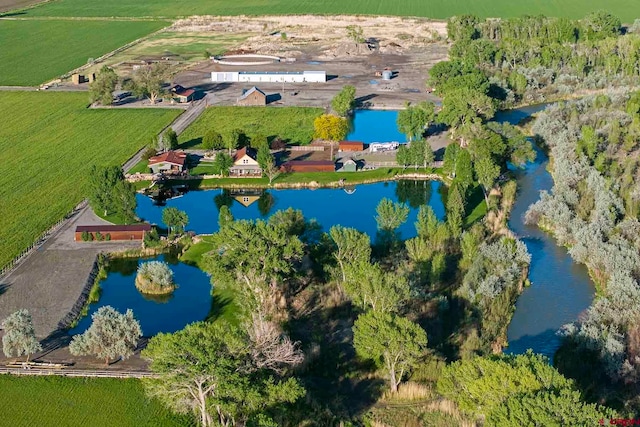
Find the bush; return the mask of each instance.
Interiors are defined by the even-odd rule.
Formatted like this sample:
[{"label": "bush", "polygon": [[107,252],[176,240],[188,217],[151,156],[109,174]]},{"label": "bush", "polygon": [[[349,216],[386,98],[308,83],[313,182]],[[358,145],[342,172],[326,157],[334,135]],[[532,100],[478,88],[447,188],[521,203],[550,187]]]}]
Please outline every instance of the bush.
[{"label": "bush", "polygon": [[97,241],[101,241],[103,240],[103,236],[102,235],[99,231],[95,233],[95,238]]},{"label": "bush", "polygon": [[154,157],[157,153],[156,149],[152,146],[147,146],[145,150],[142,155],[142,158],[147,161],[152,157]]},{"label": "bush", "polygon": [[160,239],[158,232],[156,228],[152,228],[148,233],[145,233],[143,241],[144,241],[144,246],[147,247],[155,247],[159,245]]},{"label": "bush", "polygon": [[111,237],[110,233],[107,233],[105,236],[105,240],[107,241],[111,241]]},{"label": "bush", "polygon": [[169,294],[177,287],[173,281],[173,273],[166,262],[155,261],[151,261],[149,262],[143,263],[139,266],[135,282],[136,286],[142,293],[158,295]]},{"label": "bush", "polygon": [[81,235],[82,241],[90,241],[90,235],[87,231],[83,231]]}]

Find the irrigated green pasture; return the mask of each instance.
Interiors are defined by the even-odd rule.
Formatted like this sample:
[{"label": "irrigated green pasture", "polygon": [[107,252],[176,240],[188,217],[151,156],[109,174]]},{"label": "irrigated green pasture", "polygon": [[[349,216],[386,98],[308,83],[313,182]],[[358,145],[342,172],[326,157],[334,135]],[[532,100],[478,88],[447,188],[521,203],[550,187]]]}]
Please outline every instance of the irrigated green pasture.
[{"label": "irrigated green pasture", "polygon": [[87,109],[87,93],[0,92],[0,116],[4,120],[0,129],[0,150],[3,166],[0,176],[0,268],[32,243],[42,233],[72,209],[85,195],[88,172],[92,165],[122,164],[140,148],[149,142],[152,136],[168,124],[178,115],[179,111],[167,109]]},{"label": "irrigated green pasture", "polygon": [[177,3],[173,0],[105,0],[97,3],[85,0],[54,0],[26,12],[30,16],[104,16],[139,17],[147,16],[164,17],[172,17],[207,14],[212,15],[242,15],[305,14],[357,14],[380,15],[419,16],[442,19],[453,15],[474,14],[484,17],[507,17],[541,14],[574,18],[580,18],[591,11],[606,9],[628,22],[640,16],[640,3],[636,0],[529,0],[525,1],[503,0],[356,0],[349,1],[337,0],[245,0],[236,2],[224,0],[183,0]]},{"label": "irrigated green pasture", "polygon": [[151,21],[103,21],[81,20],[22,20],[16,21],[0,20],[0,85],[37,85],[61,75],[86,63],[89,58],[97,58],[125,44],[166,26],[167,22]]},{"label": "irrigated green pasture", "polygon": [[322,114],[323,108],[289,107],[209,107],[199,118],[180,135],[179,142],[188,148],[200,146],[202,136],[209,130],[214,130],[223,136],[234,129],[240,129],[250,138],[260,133],[269,138],[278,136],[287,142],[305,144],[311,141],[314,131],[313,122],[316,117]]},{"label": "irrigated green pasture", "polygon": [[126,427],[188,426],[193,425],[191,418],[173,415],[159,403],[146,397],[141,382],[136,379],[82,378],[72,378],[52,376],[43,377],[0,375],[0,413],[2,413],[1,425],[16,427],[38,426],[75,427],[80,426],[103,427],[119,426]]}]

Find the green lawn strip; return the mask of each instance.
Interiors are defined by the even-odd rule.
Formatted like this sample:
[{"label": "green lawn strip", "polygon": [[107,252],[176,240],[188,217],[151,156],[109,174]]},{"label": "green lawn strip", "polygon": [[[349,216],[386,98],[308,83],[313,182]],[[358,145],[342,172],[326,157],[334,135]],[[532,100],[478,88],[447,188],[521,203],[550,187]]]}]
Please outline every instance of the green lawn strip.
[{"label": "green lawn strip", "polygon": [[161,21],[119,21],[77,20],[0,20],[0,40],[2,44],[0,51],[0,85],[37,85],[57,77],[87,63],[89,58],[97,58],[121,46],[160,29],[170,23]]},{"label": "green lawn strip", "polygon": [[66,214],[85,197],[88,183],[87,175],[93,165],[122,164],[179,114],[177,110],[159,109],[93,110],[87,108],[87,93],[21,92],[0,92],[0,117],[5,117],[5,124],[0,129],[0,150],[4,163],[4,169],[0,179],[0,268],[26,248],[47,229]]},{"label": "green lawn strip", "polygon": [[90,378],[74,378],[55,376],[24,376],[0,375],[0,400],[0,411],[3,415],[1,424],[14,427],[41,426],[74,427],[79,426],[105,427],[118,426],[154,427],[159,426],[191,426],[195,424],[190,417],[173,415],[158,402],[146,397],[140,380],[134,379]]},{"label": "green lawn strip", "polygon": [[148,166],[148,160],[142,159],[142,160],[132,167],[127,173],[130,174],[140,173],[145,174],[150,172],[150,170]]},{"label": "green lawn strip", "polygon": [[249,137],[261,134],[269,138],[278,136],[287,142],[295,144],[306,144],[310,142],[313,136],[313,120],[324,112],[322,108],[293,107],[209,107],[201,116],[180,135],[179,140],[182,148],[201,148],[201,139],[207,131],[214,130],[224,136],[234,129],[240,129]]},{"label": "green lawn strip", "polygon": [[634,0],[530,0],[525,2],[504,0],[432,0],[428,1],[418,0],[391,1],[385,0],[356,0],[352,1],[330,0],[317,1],[307,0],[284,0],[267,2],[259,0],[245,0],[241,2],[232,2],[221,0],[182,0],[178,5],[172,0],[135,1],[131,0],[108,0],[100,2],[88,2],[84,0],[56,0],[26,11],[27,16],[84,16],[103,17],[107,16],[136,17],[154,16],[159,17],[180,17],[194,15],[267,15],[298,14],[354,14],[416,16],[442,19],[455,15],[473,14],[483,17],[509,17],[540,14],[573,18],[580,18],[590,12],[604,9],[616,14],[630,24],[635,18],[640,17],[640,3]]},{"label": "green lawn strip", "polygon": [[471,226],[476,222],[482,219],[486,215],[487,211],[487,207],[482,190],[482,189],[478,183],[471,189],[471,193],[467,201],[467,210],[468,214],[465,220],[465,226]]}]

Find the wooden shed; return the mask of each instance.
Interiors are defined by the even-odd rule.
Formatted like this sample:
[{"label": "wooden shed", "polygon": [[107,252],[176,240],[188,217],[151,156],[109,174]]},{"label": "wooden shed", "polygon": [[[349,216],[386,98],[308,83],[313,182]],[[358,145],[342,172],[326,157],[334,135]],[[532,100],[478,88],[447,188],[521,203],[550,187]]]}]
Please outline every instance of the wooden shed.
[{"label": "wooden shed", "polygon": [[104,240],[118,241],[127,240],[143,240],[145,233],[151,231],[151,224],[146,224],[123,225],[107,225],[85,226],[76,226],[74,241],[83,241],[82,237],[83,233],[89,233],[91,241],[97,241],[98,232]]},{"label": "wooden shed", "polygon": [[256,87],[254,86],[248,90],[247,89],[239,99],[238,97],[237,103],[238,105],[247,106],[267,106],[267,97],[265,93]]},{"label": "wooden shed", "polygon": [[335,164],[331,161],[289,161],[283,164],[280,169],[284,172],[331,172],[335,171]]},{"label": "wooden shed", "polygon": [[356,172],[358,168],[358,164],[352,159],[342,159],[341,161],[336,164],[336,167],[337,171],[342,172]]},{"label": "wooden shed", "polygon": [[348,152],[363,151],[364,149],[364,143],[359,141],[340,141],[339,144],[339,150]]}]

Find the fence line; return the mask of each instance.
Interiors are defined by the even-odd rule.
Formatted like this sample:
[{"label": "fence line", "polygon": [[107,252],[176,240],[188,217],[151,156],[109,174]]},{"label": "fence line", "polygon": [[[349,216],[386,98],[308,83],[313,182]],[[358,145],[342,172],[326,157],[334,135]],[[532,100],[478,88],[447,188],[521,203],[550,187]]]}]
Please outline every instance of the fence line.
[{"label": "fence line", "polygon": [[42,376],[51,375],[71,377],[85,377],[108,378],[149,378],[156,377],[156,374],[146,371],[119,371],[97,370],[65,369],[53,369],[31,368],[18,368],[0,367],[0,374],[26,375],[35,376]]},{"label": "fence line", "polygon": [[325,146],[319,146],[315,145],[315,146],[310,145],[308,146],[292,146],[288,147],[290,151],[323,151],[325,150]]},{"label": "fence line", "polygon": [[40,247],[68,221],[74,217],[80,211],[86,207],[89,202],[85,199],[75,207],[66,215],[36,239],[36,241],[29,246],[0,270],[0,278],[2,278],[17,268],[21,262],[22,262],[34,251]]}]

